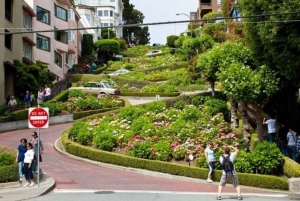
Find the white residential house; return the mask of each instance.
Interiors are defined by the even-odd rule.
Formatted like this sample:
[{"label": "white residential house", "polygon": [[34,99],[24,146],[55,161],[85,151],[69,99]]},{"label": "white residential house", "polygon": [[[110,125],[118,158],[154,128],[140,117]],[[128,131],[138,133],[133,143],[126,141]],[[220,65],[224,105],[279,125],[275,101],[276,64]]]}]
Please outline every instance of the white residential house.
[{"label": "white residential house", "polygon": [[[124,8],[122,0],[75,0],[76,9],[80,15],[84,14],[86,17],[88,19],[95,15],[99,17],[101,22],[101,27],[110,27],[122,25],[123,17],[123,10]],[[117,27],[113,28],[117,36],[117,37],[122,38],[123,36],[123,28],[121,27]]]}]

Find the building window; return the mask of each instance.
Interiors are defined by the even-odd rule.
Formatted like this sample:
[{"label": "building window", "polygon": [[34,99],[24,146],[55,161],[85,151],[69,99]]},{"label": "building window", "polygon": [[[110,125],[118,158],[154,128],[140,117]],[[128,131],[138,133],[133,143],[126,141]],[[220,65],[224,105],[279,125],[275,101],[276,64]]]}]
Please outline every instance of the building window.
[{"label": "building window", "polygon": [[110,17],[113,17],[113,11],[110,11]]},{"label": "building window", "polygon": [[36,19],[41,22],[48,24],[50,24],[50,12],[42,8],[37,6],[37,12]]},{"label": "building window", "polygon": [[73,10],[72,9],[68,9],[68,20],[72,20],[75,21],[75,14]]},{"label": "building window", "polygon": [[[12,34],[6,34],[5,37],[5,47],[10,50],[12,50],[12,36],[13,38]],[[7,30],[5,30],[5,33],[9,33],[9,31]]]},{"label": "building window", "polygon": [[12,22],[12,17],[13,15],[12,10],[13,0],[5,0],[5,16],[6,20],[9,20],[7,21]]},{"label": "building window", "polygon": [[108,10],[104,10],[104,16],[108,16]]},{"label": "building window", "polygon": [[110,23],[111,28],[113,25],[113,23]]},{"label": "building window", "polygon": [[50,41],[51,40],[47,37],[41,35],[37,35],[37,42],[36,46],[38,49],[47,50],[45,51],[50,51],[50,45],[49,47]]},{"label": "building window", "polygon": [[108,27],[108,23],[101,23],[101,27]]},{"label": "building window", "polygon": [[54,63],[60,67],[62,67],[62,56],[58,53],[55,51],[54,52]]},{"label": "building window", "polygon": [[32,60],[32,47],[24,42],[23,43],[23,57],[28,58],[26,59]]},{"label": "building window", "polygon": [[60,19],[67,21],[67,10],[56,5],[55,6],[55,16]]},{"label": "building window", "polygon": [[217,4],[222,4],[222,0],[217,0]]},{"label": "building window", "polygon": [[110,2],[115,2],[115,0],[110,0]]},{"label": "building window", "polygon": [[68,39],[68,32],[62,31],[55,31],[55,40],[56,40],[63,43],[67,43]]},{"label": "building window", "polygon": [[102,10],[98,10],[98,15],[99,17],[103,16],[103,11]]},{"label": "building window", "polygon": [[89,22],[90,20],[90,15],[89,14],[85,14],[85,18],[86,17]]},{"label": "building window", "polygon": [[28,30],[31,30],[32,26],[32,20],[31,16],[30,16],[25,12],[23,10],[23,23],[24,27]]}]

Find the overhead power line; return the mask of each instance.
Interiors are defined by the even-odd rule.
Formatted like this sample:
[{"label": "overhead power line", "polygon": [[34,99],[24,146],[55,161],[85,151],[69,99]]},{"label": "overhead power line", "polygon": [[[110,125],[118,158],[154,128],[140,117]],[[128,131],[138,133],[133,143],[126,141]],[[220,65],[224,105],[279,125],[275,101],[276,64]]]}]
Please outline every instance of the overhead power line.
[{"label": "overhead power line", "polygon": [[[162,25],[173,24],[182,23],[201,22],[205,22],[213,20],[223,20],[238,19],[257,18],[273,16],[277,16],[290,15],[300,14],[300,11],[293,11],[295,12],[290,12],[272,13],[268,14],[250,15],[246,16],[228,17],[220,17],[207,19],[203,20],[204,19],[198,20],[194,20],[174,21],[160,22],[150,23],[130,24],[113,26],[109,26],[101,27],[97,26],[91,27],[71,28],[58,28],[46,30],[32,30],[9,32],[0,32],[0,35],[12,35],[17,34],[36,33],[51,32],[66,31],[87,30],[99,30],[102,28],[123,28],[136,27],[145,26]],[[274,22],[294,22],[298,20],[277,21],[279,20],[275,21]],[[258,23],[262,22],[262,21],[258,21],[256,22],[251,22],[254,23]],[[272,22],[274,21],[263,21],[264,22]],[[300,16],[299,19],[300,21]],[[248,23],[250,22],[245,22]]]}]

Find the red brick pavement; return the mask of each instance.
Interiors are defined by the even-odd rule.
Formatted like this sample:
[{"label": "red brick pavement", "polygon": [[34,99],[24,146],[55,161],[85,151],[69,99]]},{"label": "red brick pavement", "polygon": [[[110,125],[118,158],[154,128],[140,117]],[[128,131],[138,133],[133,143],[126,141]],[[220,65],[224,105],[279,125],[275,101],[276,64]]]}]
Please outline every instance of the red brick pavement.
[{"label": "red brick pavement", "polygon": [[[212,184],[189,181],[182,181],[174,179],[169,179],[143,175],[136,173],[102,167],[69,158],[57,152],[54,148],[55,141],[60,137],[63,130],[71,126],[71,123],[51,126],[47,129],[41,129],[41,139],[43,142],[45,150],[43,156],[43,161],[41,164],[43,171],[48,174],[56,180],[56,189],[87,189],[110,190],[139,190],[162,191],[175,191],[198,192],[217,192],[217,183]],[[37,129],[27,129],[1,133],[0,134],[0,144],[16,148],[19,144],[20,139],[23,138],[31,139],[31,132]],[[243,193],[271,193],[267,190],[246,187],[241,189]],[[228,188],[224,188],[224,192],[235,192],[235,189],[229,184]]]}]

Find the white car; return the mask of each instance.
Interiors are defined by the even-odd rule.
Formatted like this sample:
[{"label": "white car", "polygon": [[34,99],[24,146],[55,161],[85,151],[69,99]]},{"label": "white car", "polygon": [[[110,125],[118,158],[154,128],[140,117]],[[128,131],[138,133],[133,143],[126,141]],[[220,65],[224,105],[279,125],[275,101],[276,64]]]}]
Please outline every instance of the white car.
[{"label": "white car", "polygon": [[146,56],[150,57],[162,55],[165,54],[160,50],[150,50],[152,51],[148,51],[146,54]]},{"label": "white car", "polygon": [[72,87],[67,90],[81,90],[86,93],[97,94],[106,94],[113,95],[118,93],[118,90],[115,89],[110,87],[111,86],[107,83],[101,82],[90,82],[81,87]]},{"label": "white car", "polygon": [[120,70],[116,70],[115,72],[108,74],[108,75],[112,76],[117,75],[129,73],[130,71],[126,69],[118,69]]}]

